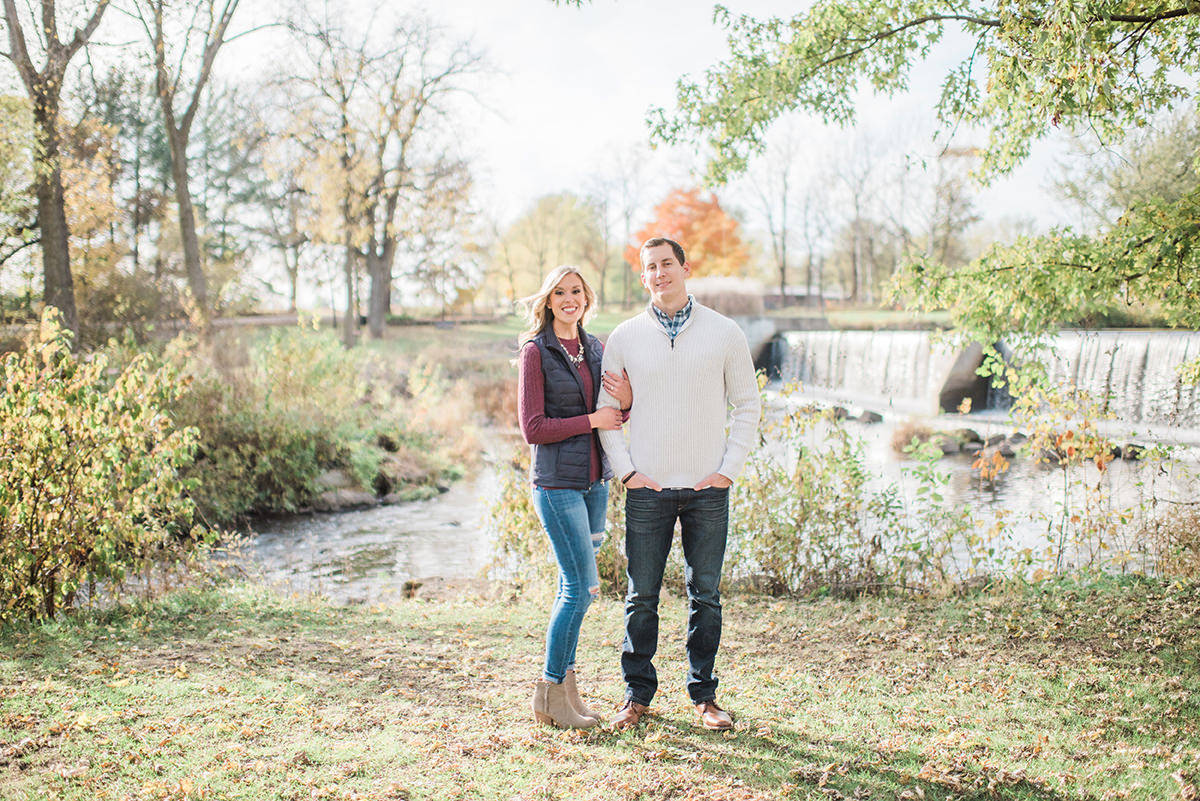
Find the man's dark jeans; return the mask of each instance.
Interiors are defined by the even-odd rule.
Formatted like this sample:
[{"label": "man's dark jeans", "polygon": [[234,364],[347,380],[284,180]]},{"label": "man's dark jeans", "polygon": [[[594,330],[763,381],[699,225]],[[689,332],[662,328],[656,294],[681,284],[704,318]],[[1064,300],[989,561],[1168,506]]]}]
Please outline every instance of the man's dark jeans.
[{"label": "man's dark jeans", "polygon": [[625,639],[621,663],[629,700],[649,706],[659,684],[652,660],[656,652],[659,629],[658,605],[664,570],[671,546],[676,520],[680,521],[689,612],[686,647],[689,665],[687,689],[693,704],[716,698],[717,681],[712,674],[721,636],[722,620],[719,586],[728,534],[728,488],[651,490],[639,487],[626,492],[626,545],[628,585],[625,612]]}]

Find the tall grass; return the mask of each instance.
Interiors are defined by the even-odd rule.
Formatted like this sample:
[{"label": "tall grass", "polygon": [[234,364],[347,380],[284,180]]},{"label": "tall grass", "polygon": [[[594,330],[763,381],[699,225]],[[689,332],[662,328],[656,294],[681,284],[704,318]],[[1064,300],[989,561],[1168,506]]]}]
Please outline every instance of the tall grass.
[{"label": "tall grass", "polygon": [[198,429],[200,447],[189,476],[197,480],[194,496],[201,511],[213,522],[228,523],[253,514],[296,511],[306,506],[324,487],[317,481],[325,471],[340,470],[351,476],[361,489],[383,494],[432,485],[459,474],[478,454],[469,398],[438,364],[423,360],[399,366],[370,349],[344,350],[333,332],[299,328],[270,330],[247,341],[235,341],[215,350],[180,340],[163,356],[187,375],[192,388],[174,408],[179,423]]}]

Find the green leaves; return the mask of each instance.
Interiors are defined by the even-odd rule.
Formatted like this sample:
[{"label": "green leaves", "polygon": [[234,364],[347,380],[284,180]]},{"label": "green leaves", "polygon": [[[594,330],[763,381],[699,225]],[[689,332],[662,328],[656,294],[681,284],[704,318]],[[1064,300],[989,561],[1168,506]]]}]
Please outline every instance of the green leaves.
[{"label": "green leaves", "polygon": [[1109,309],[1129,306],[1156,311],[1171,326],[1200,328],[1200,256],[1193,244],[1200,235],[1200,190],[1194,190],[1175,201],[1151,200],[1130,208],[1112,227],[1094,238],[1059,230],[1040,237],[1023,237],[1010,244],[995,244],[967,269],[952,271],[921,258],[909,262],[897,276],[897,292],[923,309],[949,309],[957,327],[976,341],[991,342],[1008,337],[1046,333],[1062,323],[1104,314]]},{"label": "green leaves", "polygon": [[749,155],[762,151],[764,132],[775,119],[792,110],[806,111],[832,124],[853,122],[855,94],[866,84],[887,95],[908,89],[911,66],[924,60],[948,32],[965,34],[955,62],[949,66],[936,113],[945,125],[976,124],[992,130],[980,173],[986,176],[1007,172],[1028,155],[1031,144],[1053,127],[1087,125],[1104,141],[1113,141],[1125,126],[1141,124],[1156,111],[1188,96],[1200,45],[1200,10],[1102,0],[1063,3],[1032,0],[977,2],[908,0],[836,2],[825,0],[789,20],[758,20],[717,7],[714,20],[728,31],[731,56],[707,72],[703,81],[679,83],[676,113],[653,112],[651,122],[655,138],[667,143],[705,142],[714,150],[708,177],[720,183],[745,168]]},{"label": "green leaves", "polygon": [[145,358],[137,358],[114,378],[109,375],[107,360],[101,356],[85,361],[71,353],[69,335],[56,323],[56,312],[51,308],[43,318],[40,341],[22,354],[10,354],[3,363],[4,388],[0,403],[0,529],[0,621],[14,616],[53,617],[84,583],[121,578],[126,569],[136,569],[180,533],[188,533],[193,512],[177,470],[190,461],[195,445],[195,431],[175,428],[165,410],[184,388],[179,376],[168,368],[153,368]]}]

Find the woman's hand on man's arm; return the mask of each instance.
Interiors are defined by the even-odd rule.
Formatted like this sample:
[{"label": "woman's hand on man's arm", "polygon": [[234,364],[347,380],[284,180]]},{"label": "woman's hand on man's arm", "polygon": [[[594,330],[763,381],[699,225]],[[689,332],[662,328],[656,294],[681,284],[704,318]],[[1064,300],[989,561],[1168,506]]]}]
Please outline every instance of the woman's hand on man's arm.
[{"label": "woman's hand on man's arm", "polygon": [[621,429],[623,421],[623,416],[619,409],[607,406],[603,406],[587,416],[592,429],[611,430]]}]

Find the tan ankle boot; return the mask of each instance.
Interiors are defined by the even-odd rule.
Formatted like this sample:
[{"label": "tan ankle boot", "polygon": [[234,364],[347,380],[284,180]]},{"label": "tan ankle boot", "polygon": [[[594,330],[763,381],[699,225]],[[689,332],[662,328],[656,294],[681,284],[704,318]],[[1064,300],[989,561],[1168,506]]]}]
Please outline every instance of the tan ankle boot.
[{"label": "tan ankle boot", "polygon": [[537,722],[562,728],[589,728],[596,725],[599,721],[593,718],[583,716],[576,712],[569,701],[564,684],[557,684],[539,679],[536,684],[532,702],[533,713]]},{"label": "tan ankle boot", "polygon": [[602,719],[600,715],[588,707],[579,694],[576,679],[576,674],[574,670],[567,670],[564,679],[563,684],[572,707],[579,716],[592,718],[599,722]]}]

